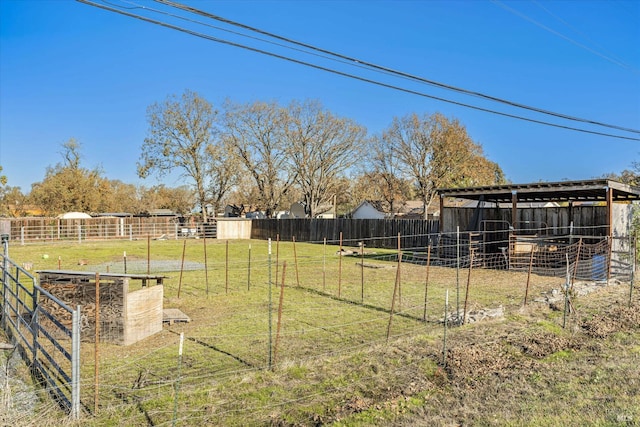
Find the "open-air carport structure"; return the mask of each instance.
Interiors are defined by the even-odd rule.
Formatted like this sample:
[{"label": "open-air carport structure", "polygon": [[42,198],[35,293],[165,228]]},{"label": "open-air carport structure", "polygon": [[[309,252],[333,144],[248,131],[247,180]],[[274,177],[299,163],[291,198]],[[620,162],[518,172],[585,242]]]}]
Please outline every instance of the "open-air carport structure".
[{"label": "open-air carport structure", "polygon": [[[629,220],[631,209],[631,202],[640,200],[640,188],[607,179],[555,182],[547,183],[543,182],[526,184],[513,184],[460,188],[449,188],[439,189],[441,232],[454,231],[457,226],[469,229],[469,224],[463,224],[447,221],[445,211],[448,207],[446,202],[452,199],[477,200],[476,209],[482,209],[482,204],[493,204],[497,209],[510,211],[510,224],[515,229],[515,225],[522,221],[520,211],[533,208],[540,209],[549,209],[545,204],[556,203],[558,208],[562,208],[567,211],[566,218],[573,222],[572,210],[577,205],[584,206],[588,203],[592,210],[604,211],[600,214],[593,217],[596,221],[582,226],[603,228],[601,234],[612,237],[621,225],[628,225],[624,219]],[[459,208],[455,205],[453,209]]]},{"label": "open-air carport structure", "polygon": [[534,261],[534,252],[536,261],[554,259],[552,264],[559,266],[566,254],[578,260],[582,257],[604,257],[611,272],[611,263],[625,257],[618,254],[630,252],[631,227],[634,202],[640,200],[640,188],[607,179],[521,184],[511,184],[462,188],[445,188],[437,190],[440,202],[440,231],[444,237],[443,242],[450,242],[454,233],[463,232],[470,251],[486,257],[492,254],[500,254],[506,258],[509,268]]}]

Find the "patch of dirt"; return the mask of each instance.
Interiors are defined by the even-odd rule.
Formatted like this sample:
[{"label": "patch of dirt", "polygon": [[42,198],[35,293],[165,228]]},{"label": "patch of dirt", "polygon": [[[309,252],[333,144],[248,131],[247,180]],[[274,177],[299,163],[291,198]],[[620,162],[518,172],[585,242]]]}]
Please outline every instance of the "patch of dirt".
[{"label": "patch of dirt", "polygon": [[517,370],[531,368],[535,365],[534,361],[520,357],[507,353],[504,346],[496,342],[491,343],[473,344],[453,347],[447,351],[447,363],[446,370],[449,375],[451,381],[459,382],[472,386],[477,384],[488,377],[497,378],[506,378],[510,376],[512,372]]},{"label": "patch of dirt", "polygon": [[616,306],[603,313],[596,315],[592,318],[583,322],[582,328],[589,337],[596,338],[604,338],[618,331],[627,331],[636,328],[640,328],[640,310],[634,307],[620,306]]},{"label": "patch of dirt", "polygon": [[576,348],[576,343],[569,338],[549,333],[536,332],[519,338],[519,342],[514,342],[513,344],[519,347],[523,353],[533,358],[541,359],[559,351],[571,348]]}]

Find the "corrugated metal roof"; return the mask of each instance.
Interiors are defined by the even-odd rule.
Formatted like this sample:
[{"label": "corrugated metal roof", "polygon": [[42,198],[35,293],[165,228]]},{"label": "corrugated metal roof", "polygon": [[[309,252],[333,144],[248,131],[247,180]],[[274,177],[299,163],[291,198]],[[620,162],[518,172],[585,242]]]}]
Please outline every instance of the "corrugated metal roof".
[{"label": "corrugated metal roof", "polygon": [[518,202],[579,201],[607,201],[607,190],[611,188],[613,201],[629,201],[640,200],[640,187],[637,187],[606,179],[591,180],[555,182],[544,182],[525,184],[512,184],[476,187],[458,188],[445,188],[436,190],[440,196],[475,200],[482,198],[487,202],[503,203],[512,201],[512,195],[516,194]]}]

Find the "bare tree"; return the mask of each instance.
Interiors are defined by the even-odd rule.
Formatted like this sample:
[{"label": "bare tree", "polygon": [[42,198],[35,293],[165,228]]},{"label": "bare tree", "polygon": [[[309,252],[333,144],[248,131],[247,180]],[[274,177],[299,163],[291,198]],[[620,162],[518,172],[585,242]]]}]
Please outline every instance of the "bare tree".
[{"label": "bare tree", "polygon": [[209,189],[210,199],[214,216],[220,211],[223,201],[227,195],[239,182],[240,164],[237,157],[233,153],[233,148],[227,138],[221,138],[220,143],[208,146],[207,153],[209,161],[208,165]]},{"label": "bare tree", "polygon": [[306,212],[311,218],[320,213],[319,209],[322,204],[328,204],[336,193],[339,177],[360,159],[360,153],[364,151],[366,130],[352,120],[335,116],[323,108],[319,102],[309,101],[302,103],[292,102],[287,109],[284,135],[287,154],[292,164],[292,170],[303,196]]},{"label": "bare tree", "polygon": [[256,203],[258,207],[264,209],[267,216],[272,216],[282,202],[284,197],[294,184],[296,177],[289,167],[288,154],[284,141],[283,133],[286,116],[285,111],[275,103],[255,102],[251,104],[234,104],[228,102],[226,108],[226,128],[225,139],[231,146],[234,154],[247,172],[252,178],[257,190],[257,198]]},{"label": "bare tree", "polygon": [[208,192],[211,188],[222,183],[210,181],[211,164],[210,164],[212,147],[219,143],[217,125],[218,113],[209,102],[194,92],[187,90],[179,97],[171,96],[161,103],[155,103],[148,108],[147,113],[149,127],[148,134],[142,146],[140,161],[138,163],[138,176],[145,178],[154,173],[161,177],[175,169],[181,170],[183,176],[193,180],[198,203],[202,211],[203,222],[207,222],[206,207],[209,201]]},{"label": "bare tree", "polygon": [[387,144],[385,140],[379,137],[375,137],[372,142],[371,147],[371,159],[370,161],[371,171],[365,173],[365,179],[374,190],[379,199],[385,202],[388,206],[390,213],[395,214],[399,210],[401,206],[411,195],[411,182],[403,173],[401,161],[397,151],[393,145]]},{"label": "bare tree", "polygon": [[425,115],[420,117],[416,114],[411,114],[402,118],[394,118],[392,125],[382,134],[382,140],[396,151],[401,163],[403,171],[411,177],[415,184],[417,193],[423,201],[425,218],[437,188],[465,185],[488,185],[496,183],[505,177],[498,165],[485,159],[481,146],[473,141],[462,124],[456,119],[449,120],[439,112],[429,116]]}]

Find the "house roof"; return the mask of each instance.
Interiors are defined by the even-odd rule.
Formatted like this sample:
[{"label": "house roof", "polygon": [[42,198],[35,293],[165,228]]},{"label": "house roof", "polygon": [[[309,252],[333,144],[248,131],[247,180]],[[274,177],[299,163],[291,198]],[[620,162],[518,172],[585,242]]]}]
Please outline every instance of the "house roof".
[{"label": "house roof", "polygon": [[381,213],[386,213],[381,201],[367,200],[363,200],[357,207],[352,210],[352,213],[355,212],[364,206],[368,205],[372,207]]},{"label": "house roof", "polygon": [[442,197],[450,197],[474,200],[483,199],[487,202],[504,203],[512,201],[512,196],[516,194],[518,202],[578,201],[607,201],[607,190],[611,188],[613,201],[627,201],[640,200],[640,187],[633,186],[606,179],[591,180],[555,182],[547,183],[543,182],[526,184],[512,184],[462,188],[449,188],[437,189],[437,193]]}]

